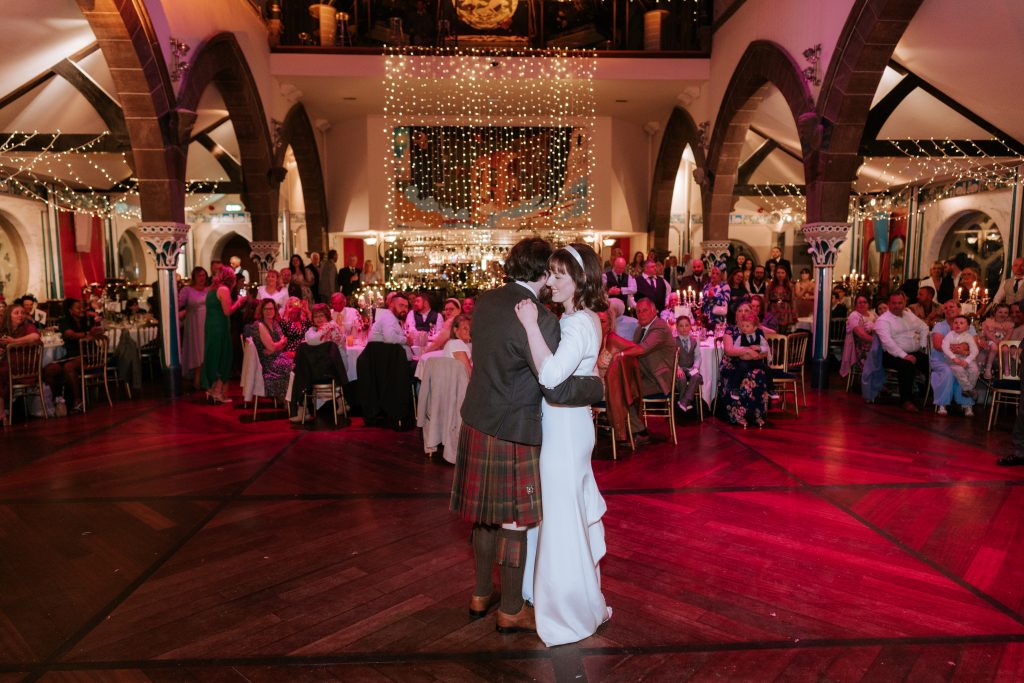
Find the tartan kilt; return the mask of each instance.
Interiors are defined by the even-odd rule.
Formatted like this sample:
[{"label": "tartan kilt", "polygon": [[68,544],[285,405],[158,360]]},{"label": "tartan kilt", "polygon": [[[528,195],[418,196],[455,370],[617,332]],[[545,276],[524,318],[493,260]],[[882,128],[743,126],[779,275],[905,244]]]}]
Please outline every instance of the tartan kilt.
[{"label": "tartan kilt", "polygon": [[513,522],[521,526],[529,526],[540,522],[542,515],[539,462],[540,447],[501,440],[463,423],[458,446],[450,508],[464,519],[478,524],[497,525]]}]

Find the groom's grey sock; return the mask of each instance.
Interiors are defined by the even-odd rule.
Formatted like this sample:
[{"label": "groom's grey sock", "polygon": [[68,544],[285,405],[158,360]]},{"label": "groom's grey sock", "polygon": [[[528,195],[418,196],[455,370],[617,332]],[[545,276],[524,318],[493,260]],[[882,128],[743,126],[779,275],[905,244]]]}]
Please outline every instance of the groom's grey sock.
[{"label": "groom's grey sock", "polygon": [[501,611],[507,614],[512,615],[519,613],[524,603],[522,592],[527,547],[526,530],[518,530],[500,529],[498,533],[499,537],[499,548],[503,550],[498,555],[498,561],[501,566]]},{"label": "groom's grey sock", "polygon": [[493,589],[493,566],[495,562],[495,555],[497,536],[497,528],[478,525],[473,528],[473,546],[475,562],[475,572],[476,584],[474,595],[479,596],[489,596]]}]

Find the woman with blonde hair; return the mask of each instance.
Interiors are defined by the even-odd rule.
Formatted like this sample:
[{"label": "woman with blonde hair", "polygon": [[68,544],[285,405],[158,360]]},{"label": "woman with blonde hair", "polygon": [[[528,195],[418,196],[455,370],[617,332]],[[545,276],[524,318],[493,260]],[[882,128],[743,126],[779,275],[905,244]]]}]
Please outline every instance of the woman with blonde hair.
[{"label": "woman with blonde hair", "polygon": [[375,261],[371,259],[367,259],[365,262],[361,277],[362,283],[365,285],[377,285],[382,284],[381,274],[377,270]]}]

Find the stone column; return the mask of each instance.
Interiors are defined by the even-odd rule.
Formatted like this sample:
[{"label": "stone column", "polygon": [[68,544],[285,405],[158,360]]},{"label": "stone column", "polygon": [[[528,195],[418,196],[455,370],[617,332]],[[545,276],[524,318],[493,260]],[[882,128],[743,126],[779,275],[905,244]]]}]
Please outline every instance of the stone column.
[{"label": "stone column", "polygon": [[180,395],[181,388],[180,343],[178,317],[178,293],[175,275],[179,257],[185,248],[190,227],[186,224],[173,222],[143,222],[136,229],[138,236],[154,257],[158,271],[158,288],[157,297],[159,304],[158,315],[162,348],[161,357],[165,389],[170,396]]},{"label": "stone column", "polygon": [[808,251],[814,262],[816,287],[813,320],[812,386],[817,389],[828,389],[828,358],[829,332],[833,270],[839,250],[846,239],[851,227],[850,223],[826,222],[802,224],[801,231],[808,245]]},{"label": "stone column", "polygon": [[264,284],[267,271],[272,270],[281,251],[281,243],[274,241],[254,241],[250,243],[251,251],[250,255],[256,264],[258,269],[257,281],[253,284],[258,287]]},{"label": "stone column", "polygon": [[705,263],[705,267],[709,268],[719,262],[724,261],[728,258],[731,242],[727,240],[706,240],[701,243],[702,255],[702,259]]}]

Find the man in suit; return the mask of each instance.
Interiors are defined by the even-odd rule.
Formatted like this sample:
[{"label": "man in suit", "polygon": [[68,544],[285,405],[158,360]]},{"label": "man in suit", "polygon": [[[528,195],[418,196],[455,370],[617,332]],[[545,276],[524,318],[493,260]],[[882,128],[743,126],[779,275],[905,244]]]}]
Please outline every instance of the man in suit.
[{"label": "man in suit", "polygon": [[321,264],[319,275],[319,298],[322,303],[330,303],[332,295],[338,291],[337,282],[338,273],[337,266],[338,253],[334,248],[328,251],[327,260]]},{"label": "man in suit", "polygon": [[[474,368],[461,409],[463,424],[459,440],[450,509],[474,524],[473,538],[476,584],[469,608],[470,617],[481,618],[500,600],[496,629],[502,633],[536,630],[533,609],[524,603],[522,590],[527,546],[526,529],[539,523],[542,517],[539,465],[542,396],[552,403],[577,406],[589,405],[603,399],[603,384],[598,377],[571,377],[551,391],[539,385],[525,332],[515,313],[515,305],[527,298],[539,303],[552,250],[550,244],[539,238],[526,238],[512,247],[504,268],[510,282],[502,287],[482,293],[476,300],[471,330],[474,347]],[[538,322],[545,340],[554,352],[561,334],[558,320],[540,304]],[[491,582],[494,562],[500,566],[501,598]]]},{"label": "man in suit", "polygon": [[960,282],[962,270],[967,266],[967,260],[965,255],[961,253],[945,262],[946,272],[941,282],[936,298],[941,305],[954,297],[958,288],[962,286]]},{"label": "man in suit", "polygon": [[700,372],[701,359],[699,342],[691,333],[691,322],[687,316],[680,316],[676,321],[677,335],[676,339],[677,351],[677,369],[676,378],[678,389],[678,406],[684,413],[692,409],[696,392],[703,382]]},{"label": "man in suit", "polygon": [[[644,396],[660,393],[669,394],[675,378],[672,371],[677,352],[677,347],[667,323],[659,317],[654,303],[648,299],[641,299],[637,304],[636,310],[638,325],[633,337],[634,346],[620,352],[623,357],[637,357],[640,368],[641,392]],[[652,442],[652,438],[640,416],[636,406],[632,405],[629,409],[630,422],[635,442],[640,445]]]},{"label": "man in suit", "polygon": [[351,297],[352,293],[359,288],[360,282],[361,271],[358,266],[358,257],[354,255],[349,257],[347,266],[339,270],[337,277],[337,285],[340,289],[347,297]]},{"label": "man in suit", "polygon": [[604,274],[604,284],[609,297],[620,300],[627,309],[631,306],[631,297],[636,293],[636,283],[633,277],[626,272],[626,261],[624,257],[618,256],[612,261],[612,269]]},{"label": "man in suit", "polygon": [[762,296],[766,294],[767,284],[765,268],[763,265],[756,265],[747,284],[748,293],[752,295],[756,294]]},{"label": "man in suit", "polygon": [[773,245],[770,250],[770,257],[765,263],[767,270],[769,280],[773,279],[775,270],[779,267],[783,267],[792,280],[793,274],[791,263],[782,257],[782,248]]},{"label": "man in suit", "polygon": [[1024,258],[1015,258],[1011,264],[1012,276],[1003,282],[993,297],[988,308],[993,308],[1000,304],[1009,304],[1011,309],[1024,300]]},{"label": "man in suit", "polygon": [[692,261],[692,274],[688,276],[683,277],[680,283],[680,288],[685,292],[692,288],[695,295],[700,293],[709,279],[706,273],[703,261],[694,257]]},{"label": "man in suit", "polygon": [[680,280],[682,279],[682,270],[678,265],[678,261],[675,256],[671,256],[665,261],[664,274],[664,278],[669,284],[670,290],[678,289]]},{"label": "man in suit", "polygon": [[659,314],[667,304],[670,288],[665,279],[657,275],[657,262],[649,258],[645,263],[643,273],[636,280],[636,300],[645,299],[652,300]]}]

